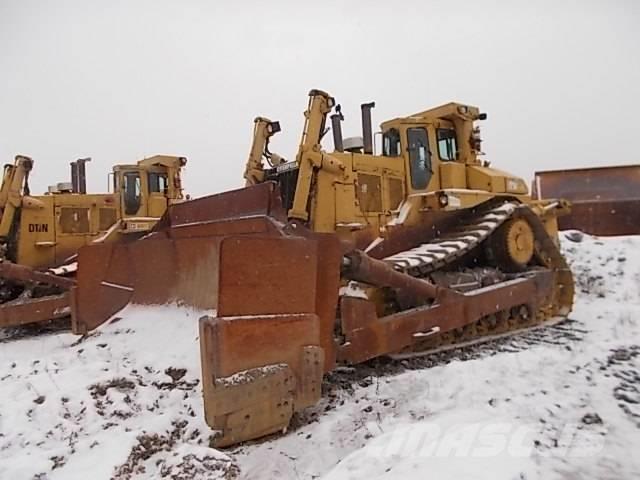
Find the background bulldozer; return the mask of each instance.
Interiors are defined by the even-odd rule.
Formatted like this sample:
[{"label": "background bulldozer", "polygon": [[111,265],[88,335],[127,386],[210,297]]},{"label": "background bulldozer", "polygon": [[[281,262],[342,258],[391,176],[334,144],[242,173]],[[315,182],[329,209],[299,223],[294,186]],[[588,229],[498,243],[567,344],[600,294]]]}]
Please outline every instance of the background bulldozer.
[{"label": "background bulldozer", "polygon": [[76,268],[75,255],[80,247],[92,243],[135,239],[151,229],[170,204],[183,199],[180,173],[187,160],[182,157],[156,156],[142,160],[133,165],[117,165],[113,167],[112,194],[87,194],[85,164],[90,159],[81,159],[71,163],[71,182],[62,182],[50,187],[45,195],[31,196],[28,181],[34,161],[26,156],[17,156],[14,163],[5,165],[0,193],[0,317],[0,328],[53,319],[70,315],[68,288],[75,284],[73,278]]},{"label": "background bulldozer", "polygon": [[[172,206],[150,234],[135,243],[85,246],[79,253],[78,285],[73,291],[73,322],[79,334],[99,325],[128,303],[149,304],[176,302],[211,312],[199,321],[206,420],[219,434],[215,445],[224,446],[287,429],[292,414],[319,400],[323,375],[339,363],[358,363],[383,355],[419,355],[553,322],[566,317],[573,303],[573,278],[557,245],[557,216],[567,208],[562,201],[531,201],[524,181],[481,162],[481,138],[475,122],[487,118],[475,106],[453,103],[381,123],[382,152],[375,154],[370,112],[373,104],[362,104],[363,138],[343,138],[341,128],[342,113],[330,94],[312,89],[297,157],[289,163],[269,149],[269,140],[280,128],[279,123],[258,116],[245,175],[248,187]],[[332,123],[334,152],[325,152],[320,144],[329,119]]]}]

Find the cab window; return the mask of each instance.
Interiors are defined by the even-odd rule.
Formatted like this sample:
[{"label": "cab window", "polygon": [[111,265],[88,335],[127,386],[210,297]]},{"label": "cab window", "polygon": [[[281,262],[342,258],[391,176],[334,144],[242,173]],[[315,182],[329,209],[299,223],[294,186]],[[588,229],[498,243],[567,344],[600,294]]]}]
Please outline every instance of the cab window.
[{"label": "cab window", "polygon": [[123,175],[123,189],[125,212],[128,215],[135,215],[140,208],[141,202],[141,181],[139,173],[131,171],[133,172],[125,172]]},{"label": "cab window", "polygon": [[437,129],[438,151],[439,156],[442,161],[452,161],[456,160],[457,156],[457,150],[455,130],[451,129]]},{"label": "cab window", "polygon": [[425,128],[411,128],[407,130],[408,149],[410,166],[411,182],[413,189],[425,189],[427,186],[432,175],[431,156],[429,149],[427,132]]},{"label": "cab window", "polygon": [[400,156],[401,152],[400,141],[400,134],[398,130],[393,128],[383,133],[383,156],[392,157],[396,157]]},{"label": "cab window", "polygon": [[167,194],[168,190],[168,178],[167,174],[163,173],[156,173],[152,172],[148,174],[149,188],[150,193],[158,193]]}]

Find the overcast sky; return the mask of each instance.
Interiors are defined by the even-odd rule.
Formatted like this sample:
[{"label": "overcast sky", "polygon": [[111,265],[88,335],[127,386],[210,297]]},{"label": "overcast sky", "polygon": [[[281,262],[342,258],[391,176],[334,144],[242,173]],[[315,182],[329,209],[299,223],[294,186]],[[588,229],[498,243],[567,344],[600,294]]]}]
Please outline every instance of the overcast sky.
[{"label": "overcast sky", "polygon": [[0,157],[5,164],[20,152],[35,158],[32,191],[40,194],[49,184],[68,179],[69,161],[91,155],[88,173],[89,189],[103,192],[112,163],[130,163],[159,152],[189,157],[185,181],[188,192],[198,196],[240,186],[255,115],[279,119],[284,130],[272,142],[273,150],[293,160],[310,88],[326,89],[344,106],[344,136],[359,134],[359,103],[375,100],[374,123],[453,100],[476,105],[489,114],[482,126],[485,152],[494,165],[530,180],[534,170],[638,162],[640,95],[640,1],[634,1],[354,1],[186,1],[0,0]]}]

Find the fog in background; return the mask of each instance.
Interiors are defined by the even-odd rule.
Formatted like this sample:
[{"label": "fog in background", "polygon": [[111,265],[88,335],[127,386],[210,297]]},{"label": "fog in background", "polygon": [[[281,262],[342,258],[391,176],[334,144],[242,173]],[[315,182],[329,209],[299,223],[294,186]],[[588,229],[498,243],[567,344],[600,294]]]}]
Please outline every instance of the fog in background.
[{"label": "fog in background", "polygon": [[[187,155],[186,190],[197,196],[240,186],[256,114],[280,120],[283,130],[272,142],[272,149],[290,159],[294,159],[310,88],[328,90],[344,108],[344,136],[359,135],[359,103],[375,100],[374,123],[454,100],[476,105],[489,114],[481,126],[487,160],[530,181],[535,170],[638,162],[640,95],[640,1],[344,1],[120,1],[48,1],[0,0],[0,162],[9,163],[18,152],[33,157],[36,163],[31,183],[33,193],[41,193],[50,184],[68,179],[69,161],[90,155],[88,189],[105,192],[111,164],[132,162],[157,153]],[[330,134],[324,145],[331,150]]]}]

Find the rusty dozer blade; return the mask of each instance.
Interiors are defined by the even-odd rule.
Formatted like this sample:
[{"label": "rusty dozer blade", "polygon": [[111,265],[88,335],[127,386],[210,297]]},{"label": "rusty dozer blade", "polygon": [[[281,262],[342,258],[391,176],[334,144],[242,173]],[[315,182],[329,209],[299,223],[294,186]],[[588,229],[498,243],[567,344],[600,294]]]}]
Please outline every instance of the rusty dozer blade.
[{"label": "rusty dozer blade", "polygon": [[206,310],[216,310],[218,302],[217,274],[220,250],[223,238],[230,235],[279,235],[286,216],[274,185],[269,183],[198,199],[171,206],[156,225],[151,233],[139,240],[128,243],[94,244],[83,247],[78,252],[77,286],[72,291],[72,328],[75,334],[83,334],[99,326],[129,303],[140,304],[155,304],[176,303]]},{"label": "rusty dozer blade", "polygon": [[640,165],[626,165],[622,166],[600,167],[536,172],[532,190],[535,198],[562,198],[571,201],[571,214],[558,218],[559,229],[577,229],[593,235],[607,236],[612,235],[634,235],[640,233]]},{"label": "rusty dozer blade", "polygon": [[[293,413],[319,401],[323,374],[333,368],[336,358],[333,334],[339,286],[341,254],[339,243],[335,237],[319,235],[315,238],[229,238],[220,253],[220,278],[217,317],[204,317],[200,322],[200,334],[206,421],[221,434],[214,443],[218,446],[226,446],[286,429]],[[256,252],[263,252],[268,261],[259,266],[254,261]]]}]

